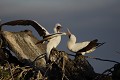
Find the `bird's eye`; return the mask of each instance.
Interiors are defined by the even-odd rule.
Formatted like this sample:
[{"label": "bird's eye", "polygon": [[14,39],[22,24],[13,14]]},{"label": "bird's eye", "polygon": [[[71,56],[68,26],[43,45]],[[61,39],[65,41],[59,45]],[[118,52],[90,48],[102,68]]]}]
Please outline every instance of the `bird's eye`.
[{"label": "bird's eye", "polygon": [[61,27],[62,26],[57,26],[57,29],[60,29]]}]

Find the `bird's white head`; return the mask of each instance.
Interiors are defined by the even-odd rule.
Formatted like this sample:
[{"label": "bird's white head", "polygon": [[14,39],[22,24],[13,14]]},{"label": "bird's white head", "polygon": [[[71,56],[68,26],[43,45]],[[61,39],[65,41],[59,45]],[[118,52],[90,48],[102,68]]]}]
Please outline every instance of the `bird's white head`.
[{"label": "bird's white head", "polygon": [[57,23],[54,28],[54,32],[57,33],[59,33],[62,27],[61,24]]},{"label": "bird's white head", "polygon": [[72,34],[68,28],[67,27],[67,32],[66,33],[71,41],[76,42],[76,38],[75,35]]}]

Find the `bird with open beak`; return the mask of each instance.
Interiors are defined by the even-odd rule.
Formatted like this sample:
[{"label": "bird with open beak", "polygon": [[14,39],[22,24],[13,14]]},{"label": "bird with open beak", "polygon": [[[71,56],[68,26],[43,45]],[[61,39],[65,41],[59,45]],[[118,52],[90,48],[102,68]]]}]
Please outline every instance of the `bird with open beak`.
[{"label": "bird with open beak", "polygon": [[85,55],[86,53],[90,53],[94,51],[95,49],[96,51],[96,47],[97,48],[104,44],[105,43],[97,43],[98,41],[99,40],[95,39],[91,41],[87,41],[76,43],[76,36],[75,35],[71,33],[69,29],[66,30],[68,31],[67,34],[69,38],[68,43],[67,41],[67,46],[69,50],[77,54]]}]

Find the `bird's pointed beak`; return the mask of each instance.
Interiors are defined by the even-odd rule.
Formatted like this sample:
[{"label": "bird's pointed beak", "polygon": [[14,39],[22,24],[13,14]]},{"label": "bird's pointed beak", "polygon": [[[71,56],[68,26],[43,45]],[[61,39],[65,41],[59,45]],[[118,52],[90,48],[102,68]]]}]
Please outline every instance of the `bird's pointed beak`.
[{"label": "bird's pointed beak", "polygon": [[71,33],[69,29],[67,27],[67,32],[66,33],[67,35],[71,35]]},{"label": "bird's pointed beak", "polygon": [[68,28],[67,29],[66,36],[67,34],[70,39],[71,34],[72,34]]}]

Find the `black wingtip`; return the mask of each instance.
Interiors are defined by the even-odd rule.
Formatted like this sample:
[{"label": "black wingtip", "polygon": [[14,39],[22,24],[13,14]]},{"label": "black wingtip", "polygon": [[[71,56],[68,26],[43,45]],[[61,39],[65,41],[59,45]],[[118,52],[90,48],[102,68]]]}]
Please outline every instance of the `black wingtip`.
[{"label": "black wingtip", "polygon": [[98,42],[98,39],[94,39],[93,42]]}]

